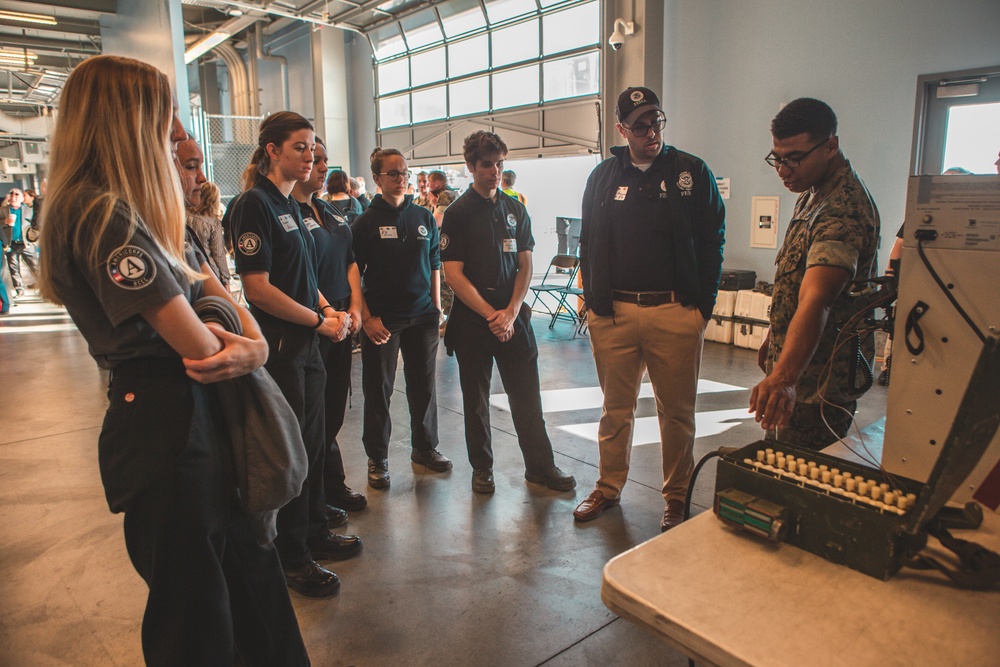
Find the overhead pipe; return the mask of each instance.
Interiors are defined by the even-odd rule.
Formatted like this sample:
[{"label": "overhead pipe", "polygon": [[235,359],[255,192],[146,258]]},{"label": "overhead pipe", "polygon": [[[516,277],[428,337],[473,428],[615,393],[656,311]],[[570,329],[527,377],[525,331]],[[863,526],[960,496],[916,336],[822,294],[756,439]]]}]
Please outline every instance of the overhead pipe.
[{"label": "overhead pipe", "polygon": [[263,35],[261,23],[259,22],[254,25],[254,39],[256,59],[265,61],[276,62],[280,65],[283,96],[283,105],[281,110],[288,110],[290,105],[290,99],[288,83],[288,61],[286,57],[282,56],[277,56],[265,52],[263,48]]}]

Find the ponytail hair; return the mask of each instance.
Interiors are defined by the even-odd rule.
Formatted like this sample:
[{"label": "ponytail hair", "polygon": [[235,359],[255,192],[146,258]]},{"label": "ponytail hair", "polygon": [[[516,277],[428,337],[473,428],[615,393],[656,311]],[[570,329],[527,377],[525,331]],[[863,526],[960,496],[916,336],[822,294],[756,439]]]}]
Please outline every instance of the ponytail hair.
[{"label": "ponytail hair", "polygon": [[258,144],[242,177],[244,191],[251,189],[256,183],[258,179],[267,175],[272,167],[266,148],[270,143],[279,147],[295,132],[303,129],[314,130],[313,125],[305,118],[297,113],[289,111],[282,111],[271,115],[264,119],[260,125],[258,137]]},{"label": "ponytail hair", "polygon": [[381,173],[382,163],[388,157],[396,155],[405,158],[399,150],[392,148],[384,149],[380,147],[376,147],[371,154],[370,159],[370,163],[373,176]]}]

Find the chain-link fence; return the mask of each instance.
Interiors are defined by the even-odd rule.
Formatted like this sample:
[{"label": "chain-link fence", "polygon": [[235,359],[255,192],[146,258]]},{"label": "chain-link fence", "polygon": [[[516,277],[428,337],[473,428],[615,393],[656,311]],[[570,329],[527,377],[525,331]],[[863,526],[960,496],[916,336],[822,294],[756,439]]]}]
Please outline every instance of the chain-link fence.
[{"label": "chain-link fence", "polygon": [[205,154],[205,169],[207,178],[219,186],[223,204],[227,204],[231,199],[242,192],[242,175],[249,163],[257,144],[258,129],[262,118],[250,116],[230,116],[196,113],[196,132]]}]

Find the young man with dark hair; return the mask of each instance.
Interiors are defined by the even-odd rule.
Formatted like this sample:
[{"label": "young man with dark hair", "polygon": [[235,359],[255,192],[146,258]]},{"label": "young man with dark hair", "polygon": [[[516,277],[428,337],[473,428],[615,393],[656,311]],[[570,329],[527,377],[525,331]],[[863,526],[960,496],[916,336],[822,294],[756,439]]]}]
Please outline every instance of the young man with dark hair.
[{"label": "young man with dark hair", "polygon": [[489,406],[490,383],[495,359],[509,400],[511,415],[525,462],[525,479],[561,492],[575,488],[575,478],[555,466],[551,443],[547,435],[542,413],[537,359],[538,351],[530,321],[531,311],[524,302],[532,275],[532,250],[534,246],[530,220],[522,203],[498,190],[507,146],[497,134],[478,130],[465,139],[464,156],[474,184],[445,211],[440,244],[445,271],[456,297],[445,336],[446,348],[457,357],[463,396],[466,442],[473,471],[472,488],[476,493],[491,493],[495,490]]},{"label": "young man with dark hair", "polygon": [[[752,391],[749,409],[771,438],[818,450],[847,434],[857,406],[857,395],[848,381],[848,370],[857,353],[847,341],[837,346],[838,330],[833,324],[847,318],[855,309],[847,290],[850,280],[875,277],[877,268],[877,245],[880,227],[879,214],[872,197],[840,149],[836,116],[830,107],[817,99],[799,98],[786,105],[772,121],[773,150],[765,159],[790,191],[800,193],[776,261],[776,273],[769,332],[758,353],[758,363],[767,375]],[[862,353],[871,360],[874,356],[874,340],[865,339]]]},{"label": "young man with dark hair", "polygon": [[20,189],[14,188],[8,194],[8,202],[0,207],[0,237],[16,298],[22,296],[25,287],[21,273],[21,264],[22,260],[33,276],[37,273],[35,258],[32,252],[26,250],[26,234],[30,224],[27,214],[28,210],[24,203],[24,194]]},{"label": "young man with dark hair", "polygon": [[702,159],[664,144],[661,133],[667,121],[657,95],[646,87],[633,87],[620,93],[616,107],[617,129],[628,145],[611,149],[612,155],[595,168],[588,181],[583,199],[580,247],[581,269],[593,355],[605,401],[598,431],[600,471],[595,490],[573,511],[577,521],[590,521],[617,504],[628,477],[636,405],[644,372],[648,373],[655,397],[661,444],[662,492],[665,504],[660,530],[672,529],[683,521],[685,497],[694,465],[695,403],[705,329],[714,306],[720,280],[723,253],[725,210],[712,173]]}]

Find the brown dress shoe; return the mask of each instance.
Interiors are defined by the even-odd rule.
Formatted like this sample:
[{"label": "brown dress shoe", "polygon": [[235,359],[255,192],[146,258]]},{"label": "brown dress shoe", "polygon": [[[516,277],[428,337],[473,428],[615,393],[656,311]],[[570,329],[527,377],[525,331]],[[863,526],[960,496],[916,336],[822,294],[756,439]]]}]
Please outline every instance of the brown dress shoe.
[{"label": "brown dress shoe", "polygon": [[661,523],[661,532],[665,532],[683,523],[684,519],[684,502],[680,500],[671,499],[666,501],[665,509]]},{"label": "brown dress shoe", "polygon": [[595,490],[584,500],[577,507],[573,513],[576,520],[583,522],[595,519],[601,515],[605,510],[618,505],[620,502],[620,498],[607,499],[600,490]]}]

